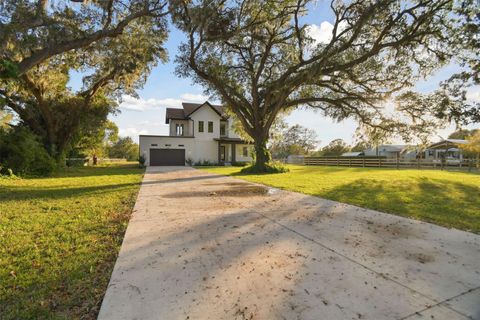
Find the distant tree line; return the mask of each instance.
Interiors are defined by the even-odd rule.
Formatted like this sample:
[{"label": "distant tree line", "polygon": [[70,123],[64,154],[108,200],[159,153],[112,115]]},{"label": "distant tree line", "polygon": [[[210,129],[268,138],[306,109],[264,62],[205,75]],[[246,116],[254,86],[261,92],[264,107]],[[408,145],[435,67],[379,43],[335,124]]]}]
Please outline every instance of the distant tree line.
[{"label": "distant tree line", "polygon": [[[345,153],[350,152],[362,152],[369,149],[378,147],[378,145],[390,143],[388,139],[383,139],[368,141],[359,139],[355,144],[350,145],[342,139],[334,139],[325,146],[321,148],[317,149],[319,142],[318,137],[314,130],[306,128],[297,124],[289,127],[283,120],[276,123],[273,128],[269,149],[274,159],[284,159],[291,155],[329,156],[340,156]],[[480,129],[459,129],[448,136],[449,139],[460,139],[469,141],[469,143],[461,147],[465,155],[470,155],[477,156],[480,152]],[[433,142],[427,142],[420,146],[424,148]]]},{"label": "distant tree line", "polygon": [[139,152],[139,147],[137,143],[135,143],[131,137],[119,137],[118,133],[119,131],[115,123],[111,121],[107,121],[98,131],[95,135],[86,135],[82,137],[76,146],[72,149],[68,155],[70,157],[86,157],[91,158],[95,157],[100,158],[118,158],[125,159],[129,161],[133,161],[138,160]]}]

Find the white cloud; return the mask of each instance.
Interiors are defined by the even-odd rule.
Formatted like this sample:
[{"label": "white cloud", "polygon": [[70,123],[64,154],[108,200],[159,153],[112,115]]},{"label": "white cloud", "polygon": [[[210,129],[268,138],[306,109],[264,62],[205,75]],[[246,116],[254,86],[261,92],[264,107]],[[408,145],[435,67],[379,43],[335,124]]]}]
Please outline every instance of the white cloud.
[{"label": "white cloud", "polygon": [[318,43],[328,43],[331,39],[332,38],[333,26],[332,24],[326,21],[325,21],[320,24],[320,26],[313,24],[308,26],[307,29],[307,34],[312,38]]},{"label": "white cloud", "polygon": [[126,110],[139,111],[143,111],[149,109],[159,108],[164,107],[180,107],[182,101],[178,99],[166,98],[168,99],[155,99],[151,98],[146,100],[142,98],[137,98],[130,96],[126,95],[122,97],[122,103],[120,104],[120,108]]},{"label": "white cloud", "polygon": [[127,136],[132,137],[135,141],[138,140],[138,136],[148,134],[148,130],[143,129],[141,130],[138,129],[134,127],[128,127],[126,128],[119,128],[119,136],[125,137]]},{"label": "white cloud", "polygon": [[466,94],[466,98],[468,101],[475,102],[480,102],[480,86],[475,86],[468,88]]},{"label": "white cloud", "polygon": [[143,121],[141,121],[137,123],[140,126],[157,126],[164,125],[164,122],[159,121],[155,121],[145,120]]},{"label": "white cloud", "polygon": [[180,96],[183,101],[194,102],[204,102],[208,100],[208,97],[204,95],[200,94],[196,94],[186,93]]},{"label": "white cloud", "polygon": [[158,99],[153,98],[149,99],[137,98],[127,95],[122,96],[122,103],[120,104],[120,108],[125,110],[138,111],[142,111],[164,107],[168,107],[179,108],[181,107],[182,102],[203,102],[208,100],[208,97],[200,94],[185,93],[180,96],[180,99],[176,98],[172,98]]},{"label": "white cloud", "polygon": [[[316,44],[320,43],[325,44],[329,43],[333,36],[334,25],[327,21],[323,21],[320,25],[313,24],[307,26],[306,31],[309,36],[314,40]],[[341,21],[337,29],[337,34],[346,28],[347,24],[345,21]]]}]

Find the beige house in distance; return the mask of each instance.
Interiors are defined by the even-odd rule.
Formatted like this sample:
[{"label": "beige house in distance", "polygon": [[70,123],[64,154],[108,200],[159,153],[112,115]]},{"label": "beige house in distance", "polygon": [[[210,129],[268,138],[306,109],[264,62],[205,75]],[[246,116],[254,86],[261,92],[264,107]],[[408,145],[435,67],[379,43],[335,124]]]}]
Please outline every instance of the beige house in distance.
[{"label": "beige house in distance", "polygon": [[158,135],[139,135],[140,155],[144,157],[146,166],[183,166],[189,163],[194,164],[204,162],[226,165],[237,162],[246,162],[251,161],[252,145],[240,138],[232,129],[232,120],[224,111],[224,106],[214,105],[207,102],[201,104],[193,103],[182,103],[183,108],[166,108],[166,122],[169,126],[169,135],[164,136]]}]

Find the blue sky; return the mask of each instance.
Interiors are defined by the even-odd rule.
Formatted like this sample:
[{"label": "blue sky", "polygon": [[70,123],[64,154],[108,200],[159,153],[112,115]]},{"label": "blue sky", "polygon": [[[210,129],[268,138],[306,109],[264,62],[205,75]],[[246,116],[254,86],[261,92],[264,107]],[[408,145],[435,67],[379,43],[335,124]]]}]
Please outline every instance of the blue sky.
[{"label": "blue sky", "polygon": [[[168,128],[165,122],[165,107],[181,107],[181,101],[203,102],[208,98],[203,95],[202,88],[194,84],[188,79],[178,78],[174,73],[175,67],[174,60],[179,44],[184,40],[184,35],[176,29],[172,29],[165,46],[169,54],[169,63],[161,64],[154,68],[143,89],[138,91],[139,99],[127,97],[121,105],[119,114],[110,116],[120,129],[120,136],[130,136],[138,142],[138,134],[144,134],[163,135],[168,133]],[[357,125],[353,120],[348,120],[338,123],[311,110],[299,109],[287,116],[286,120],[290,125],[299,124],[314,130],[317,134],[320,141],[319,146],[323,146],[332,140],[338,138],[342,138],[348,143],[352,143],[354,133]],[[323,27],[333,20],[330,10],[325,10],[325,1],[318,1],[312,7],[308,16],[304,18],[305,23],[316,25],[318,32],[324,32]],[[439,71],[430,78],[417,84],[417,90],[427,92],[435,89],[440,81],[448,77],[459,68],[451,65]],[[439,135],[445,137],[454,130],[454,126],[444,130],[440,130]],[[72,86],[74,87],[80,84],[80,74],[72,77]],[[477,91],[472,94],[480,97]],[[476,125],[471,127],[480,127]]]}]

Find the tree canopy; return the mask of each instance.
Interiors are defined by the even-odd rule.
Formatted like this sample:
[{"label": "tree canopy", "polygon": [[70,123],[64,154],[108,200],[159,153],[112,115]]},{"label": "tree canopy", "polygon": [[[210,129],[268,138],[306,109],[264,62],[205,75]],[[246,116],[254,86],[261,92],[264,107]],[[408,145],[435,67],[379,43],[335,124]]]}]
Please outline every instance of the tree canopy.
[{"label": "tree canopy", "polygon": [[[464,23],[468,15],[453,14],[456,9],[452,0],[408,1],[379,0],[375,1],[335,1],[319,4],[325,10],[331,10],[335,18],[332,33],[328,41],[315,41],[308,31],[308,25],[302,22],[302,17],[307,14],[311,0],[268,1],[244,0],[231,1],[217,0],[182,2],[173,8],[173,18],[177,26],[187,34],[187,40],[181,47],[176,60],[178,64],[177,72],[180,76],[189,77],[206,88],[206,92],[220,98],[240,120],[246,132],[254,141],[258,171],[264,171],[270,158],[266,146],[270,128],[278,114],[284,110],[304,105],[320,110],[322,114],[337,120],[352,118],[366,126],[407,135],[414,129],[425,130],[427,124],[433,124],[439,109],[414,108],[408,99],[397,108],[398,114],[389,114],[384,102],[397,93],[412,87],[416,81],[451,61],[453,57],[452,47],[460,48],[460,41],[455,42],[448,40],[459,35],[454,31]],[[462,116],[466,112],[457,104],[449,114]],[[465,12],[470,14],[475,1],[466,1]],[[467,45],[461,50],[472,53]]]},{"label": "tree canopy", "polygon": [[117,126],[114,122],[108,120],[100,125],[85,127],[78,133],[76,141],[74,141],[74,145],[70,153],[70,157],[86,157],[84,156],[93,157],[110,157],[109,150],[119,139],[118,134],[119,130]]},{"label": "tree canopy", "polygon": [[127,2],[118,0],[92,1],[83,1],[75,0],[57,1],[39,0],[35,1],[15,0],[3,0],[0,5],[0,71],[1,78],[9,78],[23,75],[34,67],[49,59],[61,54],[80,49],[84,51],[84,58],[88,58],[88,53],[98,50],[104,43],[130,32],[133,25],[143,25],[148,24],[161,33],[166,29],[164,17],[167,13],[166,8],[168,2],[159,0],[131,0]]},{"label": "tree canopy", "polygon": [[120,137],[109,149],[109,156],[112,158],[124,158],[130,161],[134,160],[138,160],[139,154],[139,147],[137,143],[135,143],[131,137]]},{"label": "tree canopy", "polygon": [[334,139],[326,146],[321,149],[322,156],[339,156],[346,152],[350,152],[350,146],[347,144],[341,139]]},{"label": "tree canopy", "polygon": [[479,129],[471,129],[473,130],[465,129],[459,129],[449,135],[448,138],[453,139],[466,139],[467,137],[475,135],[476,131],[480,131]]},{"label": "tree canopy", "polygon": [[[77,136],[91,132],[105,124],[108,114],[115,112],[118,100],[122,94],[135,95],[135,90],[143,85],[151,69],[160,61],[165,61],[167,56],[163,44],[167,36],[165,1],[130,0],[127,4],[122,1],[86,1],[80,4],[75,1],[6,1],[0,17],[1,24],[0,43],[3,49],[1,55],[3,69],[0,81],[0,98],[3,105],[17,114],[22,124],[39,136],[51,156],[60,159]],[[70,76],[74,70],[83,75],[83,86],[78,92],[69,87]]]},{"label": "tree canopy", "polygon": [[273,157],[279,159],[288,157],[290,155],[304,155],[315,149],[319,141],[318,140],[315,131],[302,126],[298,124],[284,128],[279,134],[277,139],[271,143],[269,149]]},{"label": "tree canopy", "polygon": [[476,157],[477,161],[476,162],[477,168],[478,168],[480,164],[479,159],[480,161],[480,130],[475,130],[477,131],[472,132],[472,135],[466,137],[467,143],[465,144],[461,144],[460,147],[464,152],[467,157]]},{"label": "tree canopy", "polygon": [[0,129],[7,129],[9,125],[13,118],[13,115],[10,113],[3,110],[0,110]]}]

